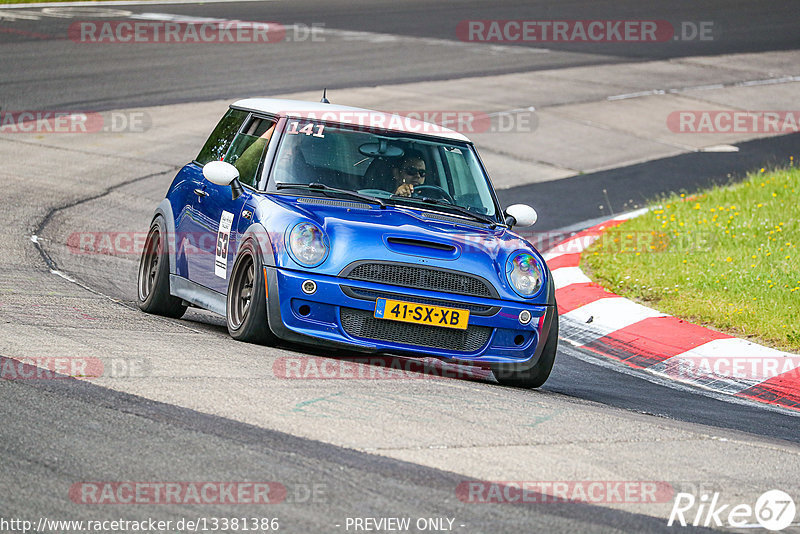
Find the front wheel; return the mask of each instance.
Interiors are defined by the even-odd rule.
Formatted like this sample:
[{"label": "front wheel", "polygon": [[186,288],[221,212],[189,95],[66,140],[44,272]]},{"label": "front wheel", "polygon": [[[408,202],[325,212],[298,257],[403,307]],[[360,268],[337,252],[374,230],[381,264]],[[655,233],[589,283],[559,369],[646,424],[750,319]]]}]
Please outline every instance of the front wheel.
[{"label": "front wheel", "polygon": [[146,312],[173,318],[178,318],[182,317],[187,308],[181,299],[171,295],[169,285],[169,261],[167,235],[163,218],[159,215],[153,222],[149,231],[141,257],[138,275],[138,302],[140,309]]},{"label": "front wheel", "polygon": [[269,328],[267,317],[265,280],[264,271],[258,252],[251,241],[247,241],[241,246],[240,251],[233,268],[228,288],[226,311],[228,332],[233,338],[239,341],[260,344],[271,344],[275,342],[276,338]]},{"label": "front wheel", "polygon": [[493,373],[500,384],[507,386],[523,388],[537,388],[543,385],[548,378],[552,369],[557,351],[559,325],[558,324],[558,312],[556,307],[551,323],[546,341],[538,362],[528,369],[518,370],[511,366],[499,364],[492,366]]}]

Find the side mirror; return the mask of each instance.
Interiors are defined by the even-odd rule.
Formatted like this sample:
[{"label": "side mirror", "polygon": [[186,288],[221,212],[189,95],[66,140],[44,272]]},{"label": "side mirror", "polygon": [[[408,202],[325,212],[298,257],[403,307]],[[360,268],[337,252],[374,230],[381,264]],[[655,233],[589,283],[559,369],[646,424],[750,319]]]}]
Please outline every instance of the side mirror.
[{"label": "side mirror", "polygon": [[221,161],[212,161],[203,166],[203,174],[206,179],[217,185],[223,186],[230,185],[233,180],[237,180],[239,177],[239,173],[238,169],[229,163]]},{"label": "side mirror", "polygon": [[234,200],[240,196],[243,192],[241,185],[238,180],[239,176],[239,170],[229,163],[221,161],[212,161],[203,166],[203,174],[206,179],[212,183],[222,186],[226,186],[230,185],[232,190],[232,199]]},{"label": "side mirror", "polygon": [[528,227],[534,225],[538,218],[538,215],[534,208],[523,204],[515,204],[508,207],[504,212],[505,218],[505,223],[511,227],[512,226]]}]

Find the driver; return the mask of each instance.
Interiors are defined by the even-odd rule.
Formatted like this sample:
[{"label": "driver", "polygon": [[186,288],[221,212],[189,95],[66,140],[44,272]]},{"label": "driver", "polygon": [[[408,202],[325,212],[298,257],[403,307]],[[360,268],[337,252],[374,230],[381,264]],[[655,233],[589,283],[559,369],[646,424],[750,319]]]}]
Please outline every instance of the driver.
[{"label": "driver", "polygon": [[394,194],[400,196],[411,196],[414,190],[414,186],[424,184],[426,173],[426,165],[422,153],[417,150],[410,149],[406,151],[404,155],[396,166],[392,170],[395,186]]}]

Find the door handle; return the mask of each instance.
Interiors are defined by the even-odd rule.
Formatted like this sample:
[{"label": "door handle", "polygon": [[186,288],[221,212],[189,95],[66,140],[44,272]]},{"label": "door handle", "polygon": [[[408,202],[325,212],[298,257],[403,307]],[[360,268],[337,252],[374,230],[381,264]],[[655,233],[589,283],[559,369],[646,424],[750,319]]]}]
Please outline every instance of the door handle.
[{"label": "door handle", "polygon": [[195,188],[197,189],[194,189],[194,193],[200,198],[208,196],[208,193],[204,190],[199,188]]}]

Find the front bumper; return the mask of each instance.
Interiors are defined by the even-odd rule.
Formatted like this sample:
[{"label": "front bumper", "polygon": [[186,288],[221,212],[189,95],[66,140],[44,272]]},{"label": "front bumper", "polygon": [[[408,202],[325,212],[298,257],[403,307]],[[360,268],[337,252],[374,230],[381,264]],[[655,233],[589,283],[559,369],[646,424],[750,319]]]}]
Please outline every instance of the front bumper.
[{"label": "front bumper", "polygon": [[[269,326],[276,336],[289,341],[317,345],[333,345],[362,352],[390,352],[418,357],[431,356],[474,365],[501,363],[535,364],[545,340],[554,308],[550,305],[538,305],[405,288],[376,283],[277,268],[266,267]],[[472,310],[467,331],[430,326],[424,326],[373,318],[376,296]],[[316,283],[316,291],[309,296],[300,287],[308,279]],[[528,324],[522,325],[517,318],[522,310],[528,310],[533,318]]]}]

